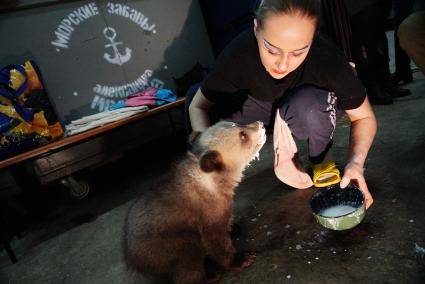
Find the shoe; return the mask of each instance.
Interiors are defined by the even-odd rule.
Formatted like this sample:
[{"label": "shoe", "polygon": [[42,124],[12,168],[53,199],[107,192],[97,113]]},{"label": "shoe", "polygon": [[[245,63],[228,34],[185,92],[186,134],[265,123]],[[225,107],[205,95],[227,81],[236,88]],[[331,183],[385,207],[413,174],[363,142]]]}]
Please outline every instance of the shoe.
[{"label": "shoe", "polygon": [[341,180],[340,173],[336,166],[335,162],[331,161],[326,162],[318,164],[313,164],[312,169],[313,167],[313,183],[315,187],[324,187],[332,185],[340,182]]},{"label": "shoe", "polygon": [[397,71],[391,75],[391,78],[393,82],[397,85],[399,84],[401,85],[409,83],[413,81],[413,77],[411,72],[410,70],[407,72],[397,72]]},{"label": "shoe", "polygon": [[385,92],[379,87],[377,86],[366,88],[368,96],[371,103],[371,104],[376,105],[388,105],[393,103],[393,100],[391,96]]},{"label": "shoe", "polygon": [[388,82],[388,83],[384,85],[382,89],[392,97],[404,97],[410,95],[411,95],[411,91],[409,89],[401,88],[397,85],[392,82]]}]

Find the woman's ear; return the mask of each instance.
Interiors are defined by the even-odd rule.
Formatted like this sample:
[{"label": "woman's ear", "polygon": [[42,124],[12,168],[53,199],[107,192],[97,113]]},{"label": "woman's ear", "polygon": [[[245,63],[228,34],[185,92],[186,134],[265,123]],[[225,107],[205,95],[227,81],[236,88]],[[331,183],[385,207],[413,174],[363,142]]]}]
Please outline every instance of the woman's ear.
[{"label": "woman's ear", "polygon": [[257,36],[258,23],[257,22],[256,18],[254,18],[253,22],[254,24],[254,28],[253,26],[255,36]]}]

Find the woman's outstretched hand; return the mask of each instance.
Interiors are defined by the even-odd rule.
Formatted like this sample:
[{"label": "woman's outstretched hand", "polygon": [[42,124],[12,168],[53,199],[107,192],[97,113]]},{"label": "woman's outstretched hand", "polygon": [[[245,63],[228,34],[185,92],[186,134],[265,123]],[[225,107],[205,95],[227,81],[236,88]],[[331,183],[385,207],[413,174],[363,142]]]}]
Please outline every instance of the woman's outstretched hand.
[{"label": "woman's outstretched hand", "polygon": [[340,185],[341,188],[345,188],[351,181],[355,183],[364,194],[365,198],[365,204],[367,210],[373,203],[373,198],[368,189],[364,176],[364,168],[358,164],[354,163],[355,162],[351,162],[346,165],[344,172],[344,175],[341,180]]}]

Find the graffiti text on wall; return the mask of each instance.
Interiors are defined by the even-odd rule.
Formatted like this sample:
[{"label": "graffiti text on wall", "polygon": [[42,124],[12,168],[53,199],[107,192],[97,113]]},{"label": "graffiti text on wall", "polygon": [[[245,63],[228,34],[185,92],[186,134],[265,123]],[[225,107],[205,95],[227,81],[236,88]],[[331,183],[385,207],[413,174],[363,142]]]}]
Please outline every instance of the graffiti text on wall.
[{"label": "graffiti text on wall", "polygon": [[[69,48],[69,42],[76,27],[85,21],[95,16],[99,15],[99,10],[95,2],[93,2],[80,7],[71,12],[61,21],[55,31],[56,39],[51,42],[51,44],[57,47],[56,51],[60,52],[60,48]],[[149,24],[146,16],[140,12],[125,5],[116,3],[109,3],[107,5],[107,13],[124,17],[138,25],[142,30],[156,33],[155,24]]]},{"label": "graffiti text on wall", "polygon": [[[112,86],[96,83],[92,89],[95,95],[90,105],[92,110],[103,111],[109,110],[110,106],[116,102],[124,99],[129,95],[142,91],[149,86],[159,88],[164,87],[164,82],[156,78],[152,78],[152,70],[146,69],[141,75],[132,82],[117,86]],[[92,2],[75,9],[61,20],[54,33],[56,38],[50,43],[56,47],[56,51],[59,52],[63,49],[69,49],[72,36],[77,27],[87,20],[100,14],[99,9],[96,3]],[[105,60],[109,63],[120,66],[130,61],[132,53],[132,49],[119,40],[119,36],[113,27],[108,26],[102,29],[103,36],[106,40],[104,47],[106,48],[101,51]],[[142,13],[126,5],[109,2],[106,5],[106,13],[113,15],[124,17],[141,28],[145,32],[147,31],[156,34],[155,24],[149,24],[149,19]],[[76,90],[73,94],[78,95]]]},{"label": "graffiti text on wall", "polygon": [[151,81],[150,79],[152,75],[152,70],[147,69],[141,76],[131,83],[120,86],[109,86],[98,84],[96,84],[93,90],[96,94],[91,104],[91,109],[97,109],[101,111],[109,109],[111,105],[126,98],[129,94],[133,94],[139,92],[143,90],[148,86],[153,87],[160,89],[164,86],[164,81],[154,78]]}]

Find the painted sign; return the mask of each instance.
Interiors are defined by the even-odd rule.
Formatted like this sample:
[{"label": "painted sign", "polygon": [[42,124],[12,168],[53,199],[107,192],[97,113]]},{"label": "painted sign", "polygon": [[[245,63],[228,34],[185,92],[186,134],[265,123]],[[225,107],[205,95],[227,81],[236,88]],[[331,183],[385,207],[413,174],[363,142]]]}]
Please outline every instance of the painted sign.
[{"label": "painted sign", "polygon": [[[124,99],[130,95],[142,91],[148,87],[164,88],[164,82],[160,79],[152,77],[153,71],[150,69],[146,69],[132,82],[114,86],[95,83],[92,89],[94,94],[93,99],[90,105],[91,109],[97,111],[106,111],[110,109],[111,105]],[[78,7],[61,20],[54,33],[54,40],[50,43],[56,47],[56,52],[65,52],[71,49],[73,32],[78,32],[78,26],[83,25],[85,21],[93,17],[101,17],[104,15],[99,13],[99,9],[96,3],[92,2],[82,6]],[[123,41],[118,41],[118,37],[116,29],[111,26],[106,26],[103,30],[103,35],[105,42],[103,53],[103,58],[110,64],[121,66],[130,61],[132,57],[132,49],[125,45]],[[156,34],[155,24],[149,24],[149,18],[141,12],[126,5],[118,3],[108,2],[106,5],[106,14],[120,16],[137,25],[141,31]],[[78,92],[74,90],[73,95],[78,97]]]},{"label": "painted sign", "polygon": [[212,64],[213,56],[197,1],[187,0],[175,1],[169,0],[117,1],[81,1],[4,14],[0,14],[0,33],[6,38],[14,39],[2,45],[0,52],[0,64],[20,63],[27,59],[33,59],[39,66],[51,98],[61,120],[66,124],[81,117],[110,109],[111,105],[149,87],[175,89],[172,77],[178,77],[185,73],[198,61],[205,66]]}]

